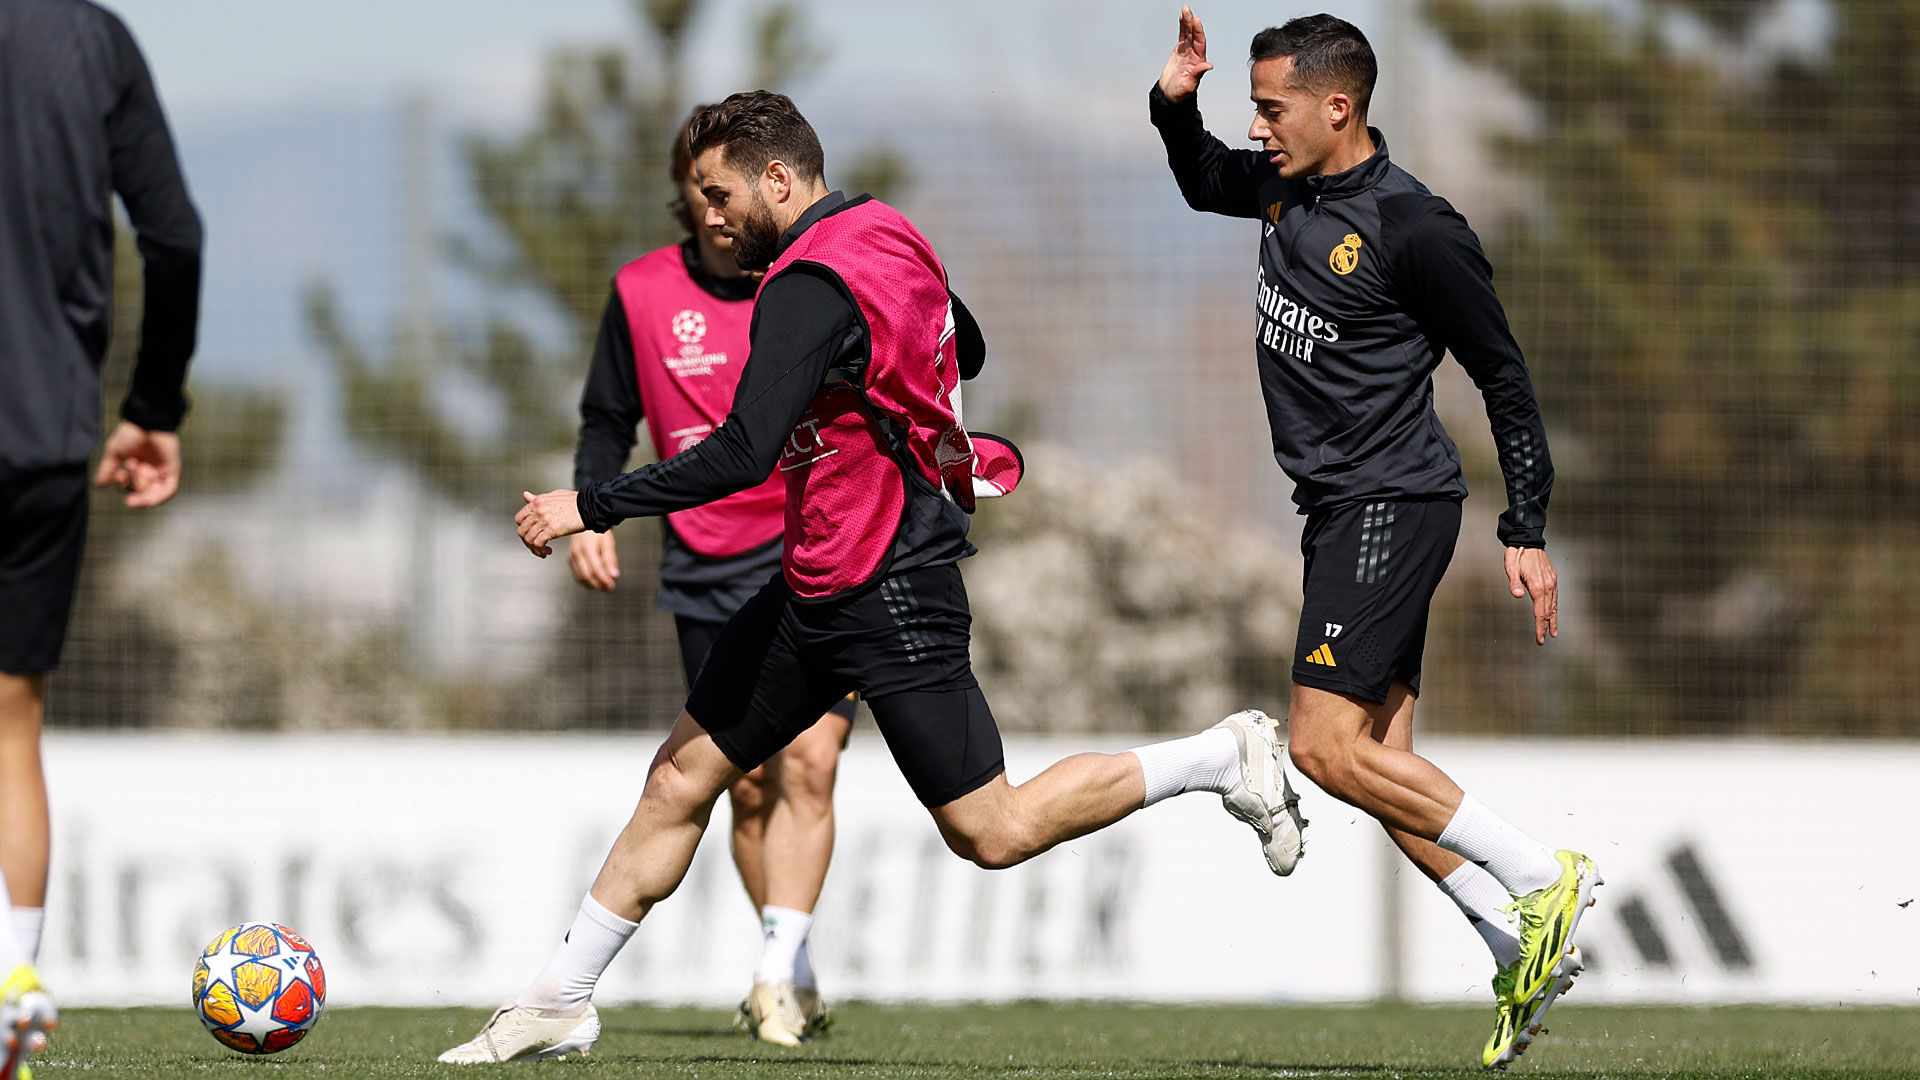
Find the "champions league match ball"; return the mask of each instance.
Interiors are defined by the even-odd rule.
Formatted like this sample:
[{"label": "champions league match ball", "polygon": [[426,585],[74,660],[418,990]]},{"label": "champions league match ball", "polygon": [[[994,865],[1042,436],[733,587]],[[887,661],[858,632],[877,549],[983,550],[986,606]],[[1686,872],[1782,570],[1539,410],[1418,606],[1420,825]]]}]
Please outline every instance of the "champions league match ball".
[{"label": "champions league match ball", "polygon": [[238,1052],[255,1055],[273,1054],[297,1044],[315,1025],[324,1005],[326,990],[325,972],[311,945],[297,933],[277,923],[248,922],[224,930],[204,950],[194,969],[191,998],[198,1017],[217,1041]]}]

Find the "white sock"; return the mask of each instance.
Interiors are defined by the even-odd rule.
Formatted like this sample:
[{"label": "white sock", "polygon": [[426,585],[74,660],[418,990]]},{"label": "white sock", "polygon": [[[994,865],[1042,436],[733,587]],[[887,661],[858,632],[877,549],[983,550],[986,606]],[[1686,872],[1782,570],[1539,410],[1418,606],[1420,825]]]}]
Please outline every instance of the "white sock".
[{"label": "white sock", "polygon": [[1491,874],[1470,861],[1465,862],[1438,884],[1441,891],[1454,901],[1486,943],[1499,967],[1516,964],[1519,958],[1518,912],[1508,911],[1512,898]]},{"label": "white sock", "polygon": [[817,978],[810,959],[810,938],[803,938],[794,958],[792,983],[799,989],[818,990]]},{"label": "white sock", "polygon": [[805,943],[813,922],[812,914],[792,909],[769,905],[762,907],[763,950],[754,975],[755,984],[782,981],[798,984],[796,977],[797,955]]},{"label": "white sock", "polygon": [[585,897],[565,938],[543,971],[517,1000],[521,1006],[571,1012],[588,1004],[600,976],[640,924],[623,919],[604,908],[590,894]]},{"label": "white sock", "polygon": [[12,906],[11,911],[11,921],[17,944],[29,964],[37,962],[45,916],[45,909],[41,907],[28,907]]},{"label": "white sock", "polygon": [[1195,735],[1134,748],[1132,752],[1140,762],[1145,784],[1144,806],[1150,806],[1168,797],[1192,791],[1207,791],[1224,794],[1241,780],[1241,768],[1238,744],[1231,731],[1219,728],[1210,728]]},{"label": "white sock", "polygon": [[[31,963],[31,959],[19,941],[17,929],[11,924],[0,930],[0,980],[7,978],[15,968],[24,963]],[[6,889],[4,873],[0,871],[0,895],[5,895]]]},{"label": "white sock", "polygon": [[1561,867],[1552,850],[1527,835],[1478,802],[1471,794],[1467,793],[1437,842],[1440,847],[1461,855],[1489,872],[1509,894],[1520,896],[1548,887],[1559,879]]}]

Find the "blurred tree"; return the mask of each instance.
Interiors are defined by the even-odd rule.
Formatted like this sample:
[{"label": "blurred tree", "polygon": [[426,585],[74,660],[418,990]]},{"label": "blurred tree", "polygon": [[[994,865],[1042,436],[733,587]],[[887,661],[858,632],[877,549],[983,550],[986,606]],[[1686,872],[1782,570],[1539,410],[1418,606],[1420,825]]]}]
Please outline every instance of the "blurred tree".
[{"label": "blurred tree", "polygon": [[1493,255],[1516,334],[1529,352],[1562,464],[1555,534],[1579,547],[1588,591],[1572,602],[1590,606],[1604,637],[1583,680],[1558,702],[1577,722],[1605,731],[1920,731],[1910,700],[1920,687],[1920,540],[1920,367],[1920,278],[1908,253],[1920,234],[1920,2],[1833,0],[1824,48],[1805,6],[1708,0],[1645,4],[1633,15],[1608,5],[1427,0],[1426,14],[1457,52],[1506,76],[1537,108],[1535,134],[1503,143],[1504,160],[1538,180],[1537,201],[1513,214]]},{"label": "blurred tree", "polygon": [[[464,508],[505,516],[519,505],[518,493],[530,484],[564,482],[555,465],[573,446],[579,388],[613,275],[621,264],[684,235],[666,207],[679,196],[669,178],[670,145],[692,104],[686,96],[689,33],[710,5],[700,0],[632,0],[640,35],[639,48],[558,49],[549,55],[538,123],[516,138],[468,138],[463,151],[482,207],[500,242],[453,241],[452,256],[499,291],[520,290],[549,302],[562,314],[564,347],[544,351],[520,325],[496,317],[474,343],[436,328],[400,327],[389,357],[373,359],[345,325],[329,287],[317,283],[306,294],[308,324],[341,375],[345,424],[352,438],[378,455],[418,469],[430,488]],[[671,623],[651,609],[659,549],[657,525],[621,529],[622,586],[611,596],[572,594],[564,624],[570,638],[551,677],[566,685],[564,714],[540,722],[600,726],[669,719],[682,691]],[[817,68],[825,55],[807,33],[798,3],[776,3],[759,10],[751,29],[755,86],[783,86]],[[888,198],[907,185],[905,165],[885,149],[867,149],[828,177]],[[483,425],[448,410],[446,390],[456,383],[481,390],[499,421]],[[526,724],[528,717],[492,717],[470,697],[460,703],[460,722]],[[605,663],[612,641],[641,652]]]},{"label": "blurred tree", "polygon": [[[218,385],[203,378],[189,382],[194,409],[181,433],[184,459],[181,492],[169,507],[156,510],[128,510],[118,489],[95,489],[92,496],[84,561],[68,642],[50,689],[50,723],[62,726],[146,726],[167,720],[184,665],[191,651],[155,612],[148,593],[132,596],[114,580],[131,552],[180,504],[201,496],[245,488],[273,467],[286,429],[286,402],[277,392]],[[118,422],[138,345],[142,291],[141,266],[130,231],[122,227],[117,232],[114,271],[114,326],[103,368],[104,432]],[[276,695],[256,686],[231,696],[252,726],[276,724]],[[243,664],[230,664],[237,679],[257,676]]]}]

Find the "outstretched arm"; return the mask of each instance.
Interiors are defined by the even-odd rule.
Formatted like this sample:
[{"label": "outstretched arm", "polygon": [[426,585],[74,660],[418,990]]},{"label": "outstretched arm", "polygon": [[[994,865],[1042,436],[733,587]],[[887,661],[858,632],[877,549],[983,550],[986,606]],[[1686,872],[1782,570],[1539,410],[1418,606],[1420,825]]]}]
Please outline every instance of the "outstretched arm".
[{"label": "outstretched arm", "polygon": [[1162,137],[1171,170],[1188,205],[1196,210],[1237,217],[1258,217],[1260,212],[1258,193],[1260,185],[1274,175],[1274,168],[1253,150],[1233,150],[1207,132],[1197,106],[1197,87],[1201,77],[1214,66],[1207,60],[1204,28],[1189,7],[1183,7],[1176,45],[1149,96],[1150,119]]},{"label": "outstretched arm", "polygon": [[783,272],[763,290],[756,305],[752,346],[729,417],[706,440],[675,456],[575,492],[525,493],[526,504],[515,517],[520,537],[535,554],[546,557],[551,539],[590,529],[603,532],[629,517],[656,516],[711,502],[760,483],[772,473],[791,434],[824,380],[827,372],[860,324],[852,302],[830,282],[802,270]]}]

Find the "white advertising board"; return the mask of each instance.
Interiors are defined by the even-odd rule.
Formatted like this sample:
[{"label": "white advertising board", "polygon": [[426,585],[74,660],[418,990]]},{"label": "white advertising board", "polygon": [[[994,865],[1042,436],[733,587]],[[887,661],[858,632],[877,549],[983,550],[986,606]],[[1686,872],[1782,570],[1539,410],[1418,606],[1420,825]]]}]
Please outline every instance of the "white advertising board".
[{"label": "white advertising board", "polygon": [[[46,742],[56,835],[42,966],[67,1004],[183,1003],[196,951],[221,928],[245,918],[293,925],[322,951],[334,1004],[493,1004],[522,988],[546,959],[638,793],[658,736],[276,736],[53,733]],[[827,993],[838,998],[954,1000],[1105,997],[1146,1000],[1345,1001],[1392,995],[1435,1001],[1484,999],[1491,965],[1476,935],[1359,814],[1303,784],[1309,855],[1290,879],[1272,878],[1250,833],[1207,795],[1182,796],[1010,871],[983,872],[948,853],[869,724],[861,723],[841,769],[836,859],[817,913],[813,950]],[[1581,997],[1621,1001],[1915,1002],[1920,999],[1920,905],[1915,830],[1903,812],[1904,785],[1920,774],[1920,746],[1434,741],[1422,749],[1484,800],[1547,842],[1588,850],[1609,880],[1581,938],[1594,963]],[[758,950],[757,924],[728,859],[724,799],[684,885],[651,916],[600,986],[602,999],[734,1004],[745,990]],[[1009,770],[1020,781],[1069,751],[1123,747],[1109,739],[1011,740]],[[1504,786],[1517,776],[1558,778],[1523,799]]]}]

